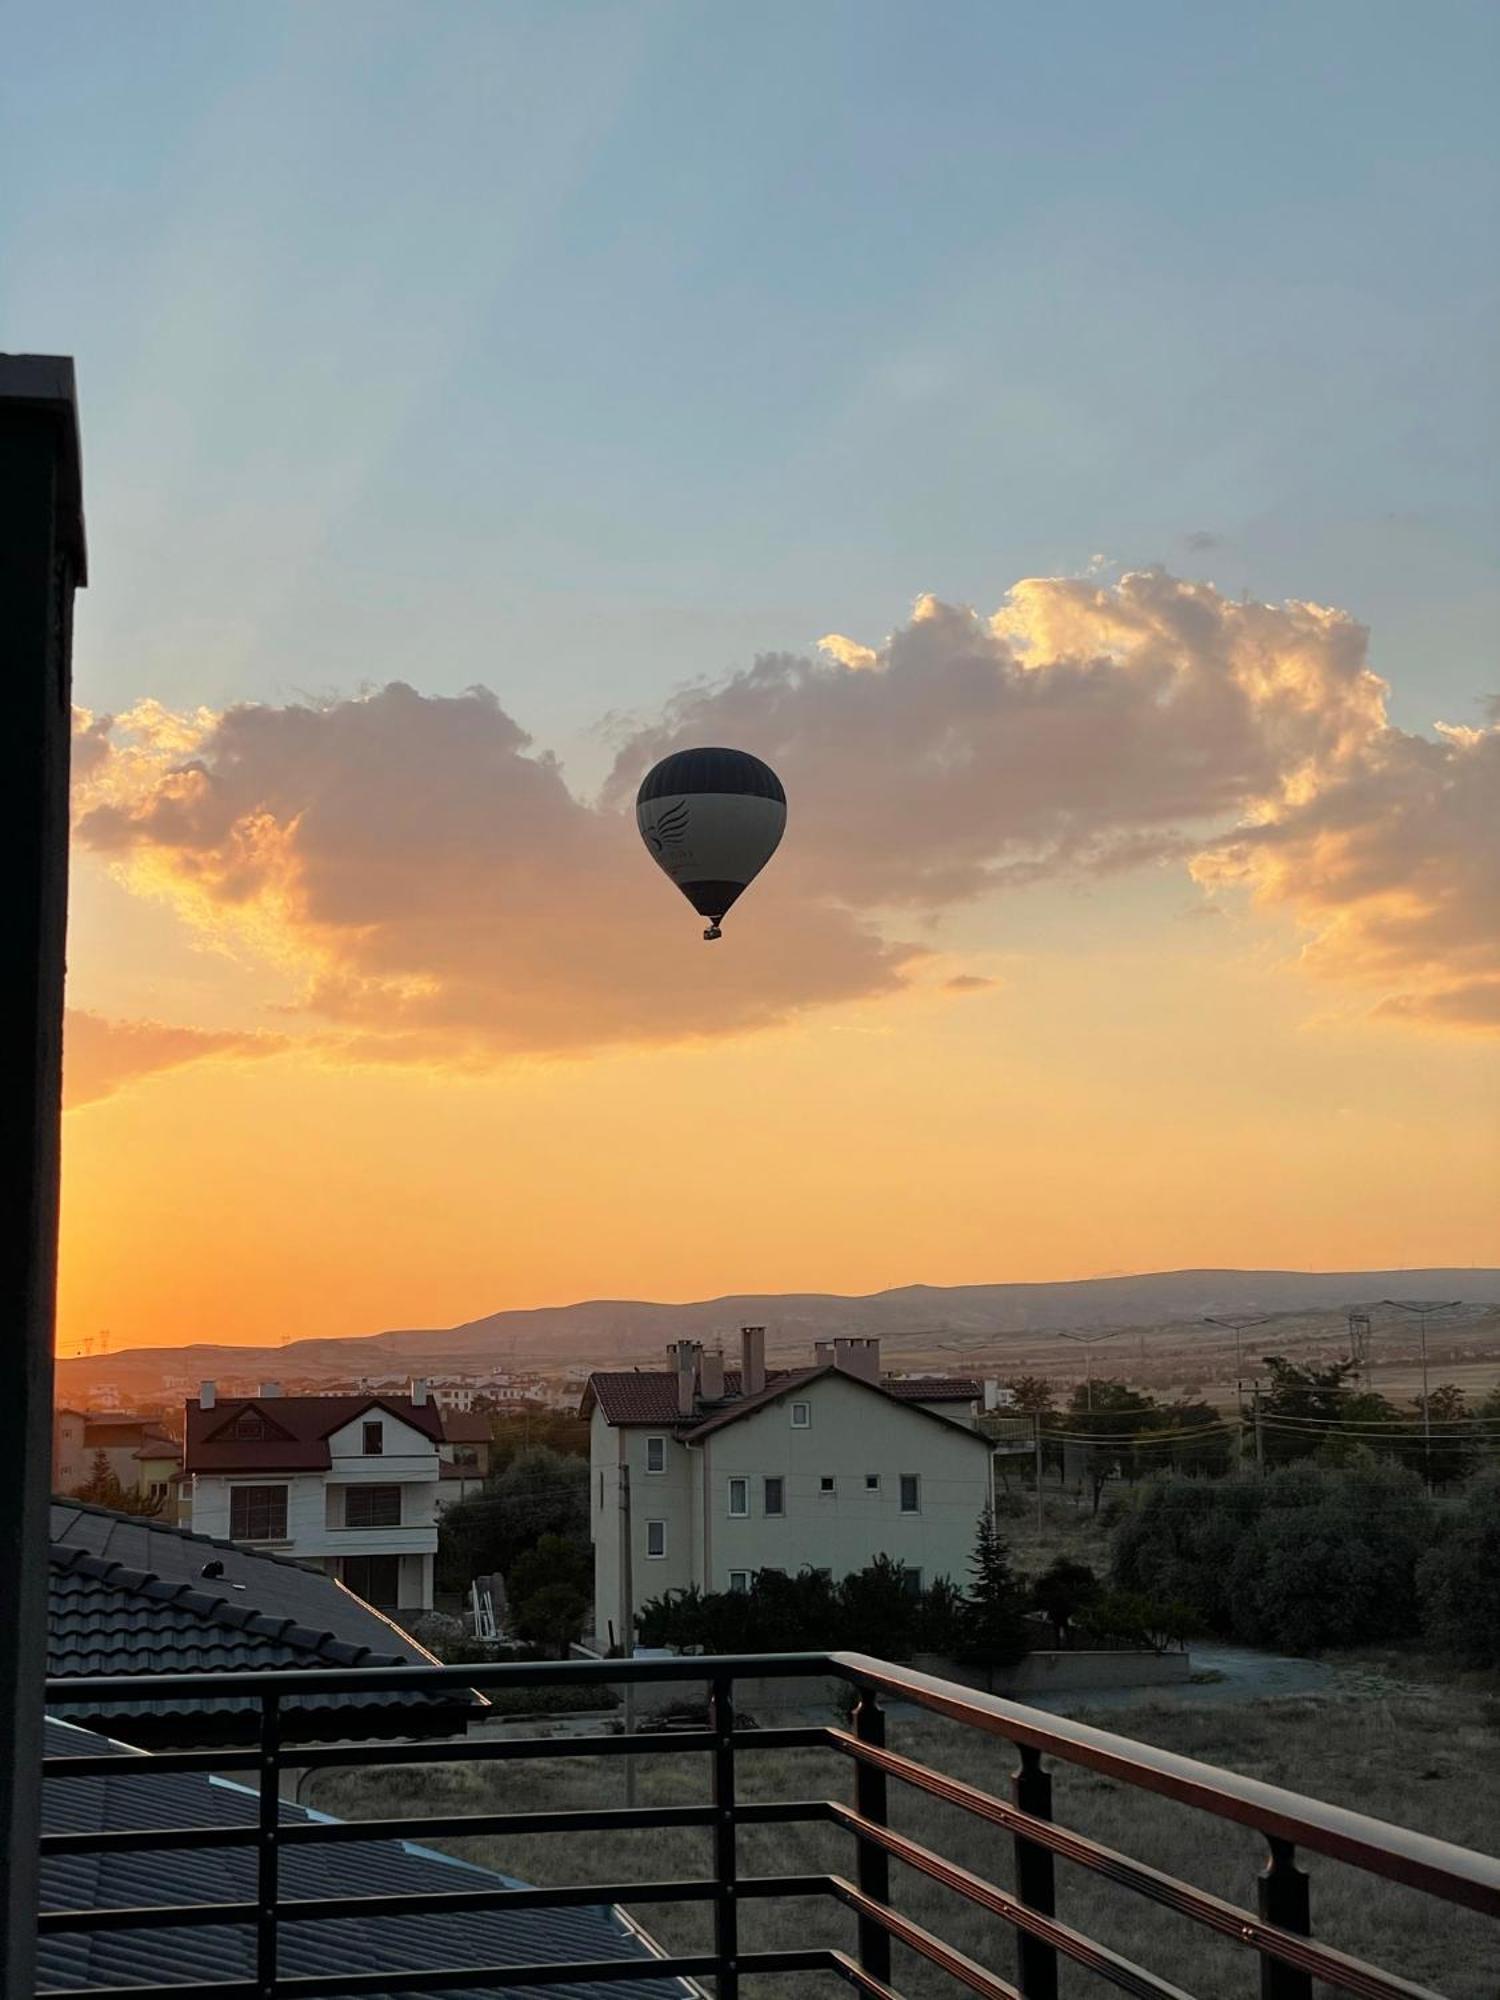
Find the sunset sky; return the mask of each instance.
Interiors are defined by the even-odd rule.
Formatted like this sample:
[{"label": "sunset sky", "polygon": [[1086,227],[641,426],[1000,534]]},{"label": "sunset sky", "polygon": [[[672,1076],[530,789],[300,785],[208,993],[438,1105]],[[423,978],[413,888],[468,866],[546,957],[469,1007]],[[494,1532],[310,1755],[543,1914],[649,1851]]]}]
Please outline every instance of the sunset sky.
[{"label": "sunset sky", "polygon": [[[1176,6],[465,4],[123,8],[72,0],[16,19],[0,89],[0,344],[78,358],[92,568],[79,610],[61,1351],[108,1328],[113,1345],[361,1333],[571,1299],[1070,1277],[1198,1264],[1334,1267],[1500,1263],[1500,757],[1495,496],[1499,16],[1488,4]],[[790,797],[787,840],[713,947],[636,840],[634,786],[666,748],[732,742],[771,761]]]}]

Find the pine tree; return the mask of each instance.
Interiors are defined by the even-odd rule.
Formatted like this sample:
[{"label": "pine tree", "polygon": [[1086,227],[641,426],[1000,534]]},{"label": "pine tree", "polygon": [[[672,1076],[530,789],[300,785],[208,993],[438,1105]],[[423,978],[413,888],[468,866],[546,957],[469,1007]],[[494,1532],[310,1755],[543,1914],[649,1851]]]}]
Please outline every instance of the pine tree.
[{"label": "pine tree", "polygon": [[1031,1634],[1026,1615],[1026,1589],[1013,1566],[1008,1547],[998,1530],[992,1509],[987,1506],[978,1523],[974,1551],[969,1565],[972,1580],[965,1604],[965,1637],[962,1658],[968,1664],[992,1667],[1016,1664],[1031,1647]]}]

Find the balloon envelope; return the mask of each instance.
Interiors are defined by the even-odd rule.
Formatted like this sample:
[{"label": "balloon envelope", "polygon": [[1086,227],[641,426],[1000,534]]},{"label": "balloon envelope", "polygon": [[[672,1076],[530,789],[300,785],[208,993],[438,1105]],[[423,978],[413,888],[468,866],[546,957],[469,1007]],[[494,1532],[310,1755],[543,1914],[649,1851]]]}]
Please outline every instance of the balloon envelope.
[{"label": "balloon envelope", "polygon": [[637,796],[637,822],[643,840],[654,859],[716,932],[721,919],[773,854],[782,837],[786,820],[786,794],[779,778],[762,760],[740,750],[711,747],[674,752],[657,764],[643,781]]}]

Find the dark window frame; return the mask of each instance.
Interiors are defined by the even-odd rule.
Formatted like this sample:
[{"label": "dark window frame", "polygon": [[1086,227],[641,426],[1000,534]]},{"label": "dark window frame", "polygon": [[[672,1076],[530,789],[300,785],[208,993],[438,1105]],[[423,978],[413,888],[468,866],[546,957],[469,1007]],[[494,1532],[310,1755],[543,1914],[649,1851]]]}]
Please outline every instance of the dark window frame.
[{"label": "dark window frame", "polygon": [[289,1487],[284,1483],[276,1484],[234,1485],[230,1487],[230,1539],[234,1541],[284,1541],[288,1539]]},{"label": "dark window frame", "polygon": [[[344,1526],[355,1529],[378,1529],[402,1526],[402,1490],[399,1484],[387,1484],[353,1485],[346,1487],[344,1505]],[[379,1518],[351,1518],[351,1510],[357,1513],[383,1516]],[[380,1498],[381,1506],[375,1506],[376,1496]]]}]

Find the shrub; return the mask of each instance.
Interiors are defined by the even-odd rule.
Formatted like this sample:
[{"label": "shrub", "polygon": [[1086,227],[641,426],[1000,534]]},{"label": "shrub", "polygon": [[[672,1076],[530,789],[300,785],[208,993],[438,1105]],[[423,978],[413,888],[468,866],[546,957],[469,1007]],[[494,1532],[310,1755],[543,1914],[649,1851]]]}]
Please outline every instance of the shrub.
[{"label": "shrub", "polygon": [[1205,1629],[1243,1642],[1301,1652],[1405,1636],[1417,1626],[1416,1569],[1432,1535],[1432,1510],[1415,1476],[1392,1465],[1374,1462],[1337,1471],[1302,1461],[1263,1478],[1241,1477],[1209,1485],[1185,1479],[1163,1479],[1116,1534],[1112,1567],[1114,1585],[1163,1605],[1178,1605]]},{"label": "shrub", "polygon": [[1491,1471],[1470,1482],[1432,1549],[1425,1555],[1418,1568],[1419,1596],[1426,1632],[1439,1647],[1476,1665],[1492,1666],[1500,1661],[1500,1472]]}]

